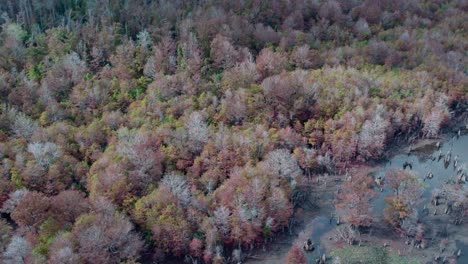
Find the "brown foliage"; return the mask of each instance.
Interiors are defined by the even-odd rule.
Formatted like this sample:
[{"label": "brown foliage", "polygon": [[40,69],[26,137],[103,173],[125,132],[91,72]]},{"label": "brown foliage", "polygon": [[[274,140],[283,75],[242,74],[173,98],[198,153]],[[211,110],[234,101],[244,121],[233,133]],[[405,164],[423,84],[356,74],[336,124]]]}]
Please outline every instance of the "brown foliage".
[{"label": "brown foliage", "polygon": [[73,190],[67,190],[61,192],[57,195],[52,198],[51,207],[51,211],[57,220],[62,221],[68,224],[73,224],[78,217],[83,214],[88,212],[90,210],[90,206],[87,200],[81,192]]},{"label": "brown foliage", "polygon": [[261,51],[257,57],[256,62],[256,66],[257,70],[262,77],[263,78],[273,75],[281,73],[282,70],[286,69],[287,65],[287,59],[285,55],[280,52],[273,52],[270,48],[266,48]]},{"label": "brown foliage", "polygon": [[14,210],[11,215],[12,219],[21,227],[26,227],[34,229],[38,228],[41,223],[46,220],[50,214],[49,210],[51,206],[50,198],[41,193],[33,191],[34,192],[29,192],[23,197]]},{"label": "brown foliage", "polygon": [[356,227],[367,227],[371,225],[373,217],[372,217],[370,201],[377,195],[373,188],[373,178],[367,175],[366,171],[360,171],[351,175],[351,180],[346,181],[341,188],[337,196],[336,205],[337,209],[344,211],[343,220],[348,223]]}]

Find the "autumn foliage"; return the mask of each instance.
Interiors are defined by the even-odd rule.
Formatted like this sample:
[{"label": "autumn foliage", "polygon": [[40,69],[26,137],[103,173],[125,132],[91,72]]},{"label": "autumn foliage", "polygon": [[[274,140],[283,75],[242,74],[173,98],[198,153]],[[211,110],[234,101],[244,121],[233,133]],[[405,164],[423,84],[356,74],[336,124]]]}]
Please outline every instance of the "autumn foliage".
[{"label": "autumn foliage", "polygon": [[294,245],[290,250],[287,255],[286,258],[285,263],[290,264],[306,264],[307,262],[307,260],[304,252],[302,248],[298,245]]},{"label": "autumn foliage", "polygon": [[342,211],[344,221],[355,227],[368,227],[372,224],[373,218],[372,214],[371,199],[376,197],[377,193],[373,188],[374,182],[371,176],[367,175],[366,171],[361,171],[354,174],[352,174],[350,178],[343,184],[339,193],[337,196],[336,206],[339,212]]},{"label": "autumn foliage", "polygon": [[[22,1],[5,0],[0,6],[0,195],[0,236],[0,263],[108,263],[163,262],[170,259],[215,263],[242,261],[245,252],[270,242],[274,236],[291,228],[297,207],[303,206],[304,196],[316,175],[343,174],[351,167],[382,159],[394,141],[407,143],[411,138],[435,138],[467,109],[466,38],[462,33],[468,15],[462,1],[355,1],[97,1]],[[337,197],[336,206],[342,219],[355,227],[367,227],[373,223],[369,203],[376,195],[373,179],[364,172],[351,170]],[[385,178],[395,193],[387,199],[386,219],[392,226],[404,230],[404,222],[411,218],[418,183],[406,172],[394,171]],[[305,263],[301,248],[294,247],[288,256],[289,263]]]}]

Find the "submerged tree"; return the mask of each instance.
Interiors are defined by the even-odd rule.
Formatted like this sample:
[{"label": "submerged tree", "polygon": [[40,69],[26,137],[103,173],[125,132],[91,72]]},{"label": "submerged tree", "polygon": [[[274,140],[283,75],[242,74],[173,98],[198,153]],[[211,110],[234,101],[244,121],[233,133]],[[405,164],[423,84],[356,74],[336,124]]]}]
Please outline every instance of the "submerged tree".
[{"label": "submerged tree", "polygon": [[386,207],[384,211],[384,220],[392,226],[398,231],[405,231],[402,227],[404,220],[414,217],[417,209],[416,207],[421,201],[421,197],[423,189],[420,181],[414,174],[406,170],[391,168],[386,172],[385,177],[387,184],[394,192],[394,194],[385,198]]},{"label": "submerged tree", "polygon": [[355,227],[368,227],[372,224],[373,220],[371,203],[371,199],[376,197],[378,195],[373,188],[373,184],[374,182],[371,176],[367,175],[365,171],[360,171],[350,177],[351,178],[343,184],[336,198],[336,207],[342,216],[343,220]]}]

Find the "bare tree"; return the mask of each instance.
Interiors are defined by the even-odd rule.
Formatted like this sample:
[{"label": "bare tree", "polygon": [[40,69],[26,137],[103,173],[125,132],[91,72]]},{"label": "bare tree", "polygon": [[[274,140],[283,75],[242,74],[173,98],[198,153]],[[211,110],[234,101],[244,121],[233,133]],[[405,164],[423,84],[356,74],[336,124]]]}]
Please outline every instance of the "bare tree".
[{"label": "bare tree", "polygon": [[82,260],[89,263],[119,263],[123,261],[131,261],[137,259],[143,246],[143,242],[135,231],[133,226],[126,216],[117,212],[111,214],[103,213],[83,215],[76,223],[72,231],[74,240],[77,246],[77,252]]},{"label": "bare tree", "polygon": [[35,159],[36,163],[43,167],[47,168],[51,165],[59,158],[62,156],[62,153],[58,146],[54,143],[48,142],[43,143],[39,142],[33,142],[35,143],[30,143],[28,146],[28,151],[33,154],[33,155]]},{"label": "bare tree", "polygon": [[[361,156],[367,159],[370,158],[376,158],[381,155],[385,146],[386,138],[386,133],[387,129],[390,125],[389,122],[382,117],[381,113],[376,113],[371,120],[366,120],[363,126],[359,135],[359,140],[358,151]],[[378,112],[382,111],[382,108],[378,108]]]},{"label": "bare tree", "polygon": [[3,263],[8,264],[14,264],[25,263],[27,255],[30,254],[31,250],[31,246],[27,240],[22,237],[18,236],[13,236],[3,256]]},{"label": "bare tree", "polygon": [[275,176],[279,178],[286,178],[293,186],[296,182],[296,177],[301,176],[301,171],[299,166],[297,162],[290,152],[286,149],[277,149],[267,154],[265,161],[266,168]]},{"label": "bare tree", "polygon": [[189,117],[186,123],[186,126],[188,133],[189,138],[194,145],[195,149],[200,150],[203,146],[208,140],[209,136],[209,130],[207,125],[201,113],[199,112],[193,112]]},{"label": "bare tree", "polygon": [[219,206],[214,210],[213,214],[214,224],[216,225],[222,236],[227,236],[230,230],[230,222],[231,214],[230,210],[226,207],[224,206]]},{"label": "bare tree", "polygon": [[359,235],[359,231],[355,230],[350,224],[339,225],[333,232],[333,235],[336,240],[341,241],[339,240],[344,241],[349,244],[353,244],[356,239],[357,239]]},{"label": "bare tree", "polygon": [[1,212],[8,213],[12,213],[16,207],[20,202],[23,197],[28,193],[28,190],[24,189],[19,189],[21,190],[17,190],[9,194],[9,198],[8,200],[4,202],[3,206],[0,210]]},{"label": "bare tree", "polygon": [[183,206],[186,206],[190,204],[191,198],[189,187],[186,180],[184,176],[175,174],[176,173],[172,173],[165,175],[161,181],[161,185],[167,188],[173,195],[177,197]]},{"label": "bare tree", "polygon": [[429,113],[424,119],[424,124],[423,131],[426,137],[430,138],[435,137],[439,134],[440,129],[445,121],[449,115],[447,104],[447,96],[440,96],[432,110]]},{"label": "bare tree", "polygon": [[37,122],[29,117],[22,113],[17,113],[13,118],[12,116],[11,122],[13,122],[12,129],[14,134],[18,137],[22,137],[26,139],[30,139],[39,126]]}]

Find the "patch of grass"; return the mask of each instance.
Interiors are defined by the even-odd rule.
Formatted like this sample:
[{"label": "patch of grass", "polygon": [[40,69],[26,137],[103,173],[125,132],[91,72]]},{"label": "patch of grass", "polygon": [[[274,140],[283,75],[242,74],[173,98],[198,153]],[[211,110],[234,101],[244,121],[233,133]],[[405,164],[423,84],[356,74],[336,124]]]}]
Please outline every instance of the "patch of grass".
[{"label": "patch of grass", "polygon": [[389,252],[382,248],[366,246],[363,247],[353,246],[343,248],[334,250],[331,254],[337,262],[335,263],[348,264],[362,264],[366,263],[373,264],[415,264],[422,263],[414,258],[403,257]]}]

